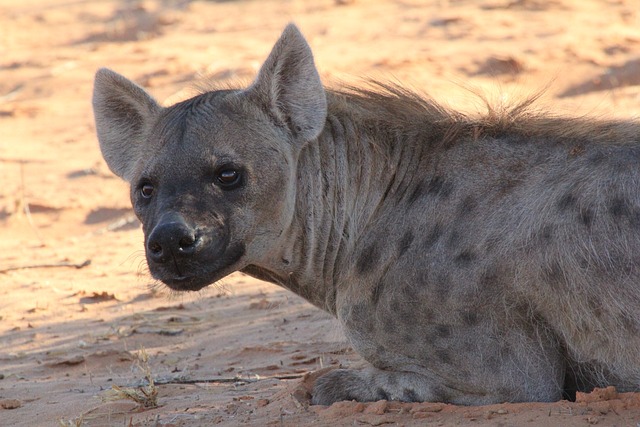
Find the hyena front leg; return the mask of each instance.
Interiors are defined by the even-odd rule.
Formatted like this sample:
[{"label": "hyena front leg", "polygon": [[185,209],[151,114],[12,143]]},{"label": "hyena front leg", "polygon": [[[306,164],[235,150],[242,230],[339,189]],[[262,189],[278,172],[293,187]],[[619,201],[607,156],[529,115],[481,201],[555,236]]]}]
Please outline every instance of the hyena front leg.
[{"label": "hyena front leg", "polygon": [[392,298],[381,297],[376,304],[365,299],[339,307],[338,317],[352,346],[370,365],[364,370],[336,370],[321,376],[316,382],[312,403],[329,404],[341,400],[375,401],[384,400],[441,402],[468,405],[478,405],[503,402],[554,401],[562,397],[566,370],[564,353],[556,336],[541,319],[532,318],[527,308],[514,309],[506,315],[497,308],[484,315],[485,311],[475,310],[476,317],[458,315],[461,309],[454,307],[446,310],[440,315],[422,316],[429,310],[425,302],[418,311],[415,306],[395,304]]},{"label": "hyena front leg", "polygon": [[559,379],[548,378],[542,381],[550,384],[538,384],[537,390],[528,390],[514,383],[500,387],[486,387],[452,383],[433,375],[428,377],[418,373],[377,369],[372,366],[362,370],[338,369],[323,375],[317,379],[313,389],[312,404],[326,405],[345,400],[354,400],[362,402],[369,402],[381,400],[391,400],[405,402],[439,402],[463,405],[484,405],[505,402],[540,401],[558,401],[563,395]]}]

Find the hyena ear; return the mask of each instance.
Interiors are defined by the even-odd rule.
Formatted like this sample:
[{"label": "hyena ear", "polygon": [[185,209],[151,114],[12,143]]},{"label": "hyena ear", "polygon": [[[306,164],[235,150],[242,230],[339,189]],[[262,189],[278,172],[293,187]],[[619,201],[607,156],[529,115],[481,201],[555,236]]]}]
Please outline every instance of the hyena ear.
[{"label": "hyena ear", "polygon": [[327,112],[327,104],[325,91],[314,63],[312,51],[297,27],[293,24],[289,24],[285,29],[265,62],[262,66],[254,83],[247,89],[247,93],[257,97],[257,101],[263,105],[276,123],[287,127],[298,142],[304,142],[315,139],[321,132],[325,124]]},{"label": "hyena ear", "polygon": [[161,108],[158,103],[139,86],[122,76],[108,69],[102,68],[96,72],[93,96],[93,107],[98,138],[102,154],[111,170],[117,175],[127,181],[132,181],[135,164],[140,158],[145,137]]}]

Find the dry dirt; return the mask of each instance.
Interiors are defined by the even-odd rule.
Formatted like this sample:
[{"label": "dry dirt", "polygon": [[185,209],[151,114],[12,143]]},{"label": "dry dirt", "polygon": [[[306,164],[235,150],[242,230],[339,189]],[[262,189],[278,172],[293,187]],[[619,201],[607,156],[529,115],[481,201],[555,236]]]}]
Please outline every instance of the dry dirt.
[{"label": "dry dirt", "polygon": [[[171,295],[151,283],[145,268],[140,227],[130,209],[127,186],[111,175],[101,158],[96,141],[90,102],[94,70],[105,65],[134,79],[166,104],[187,97],[191,82],[207,75],[222,83],[250,81],[287,22],[296,21],[309,40],[325,83],[355,82],[366,76],[395,80],[427,92],[448,105],[468,111],[482,110],[484,104],[467,89],[484,91],[494,103],[522,97],[548,87],[539,107],[563,114],[626,118],[640,115],[640,2],[636,0],[418,0],[150,1],[0,0],[0,425],[31,426],[79,425],[88,426],[329,425],[636,425],[640,420],[640,396],[607,390],[578,397],[578,402],[460,407],[436,403],[418,404],[341,402],[329,407],[308,406],[306,393],[313,379],[302,375],[322,368],[361,364],[330,317],[284,290],[237,273],[197,294]],[[130,399],[116,400],[111,386],[130,387],[144,385],[145,367],[156,381],[157,407],[148,409]],[[144,350],[150,357],[146,366],[137,357]]]}]

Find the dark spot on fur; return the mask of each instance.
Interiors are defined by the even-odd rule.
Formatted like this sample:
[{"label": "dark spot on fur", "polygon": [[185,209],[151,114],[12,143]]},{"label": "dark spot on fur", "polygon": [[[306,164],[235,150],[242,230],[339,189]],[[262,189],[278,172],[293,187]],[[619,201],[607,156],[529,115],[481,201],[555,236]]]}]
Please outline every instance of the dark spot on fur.
[{"label": "dark spot on fur", "polygon": [[437,338],[444,339],[449,338],[451,335],[451,327],[447,325],[437,325],[435,328],[435,334]]},{"label": "dark spot on fur", "polygon": [[640,226],[640,211],[633,206],[629,201],[619,197],[616,197],[611,200],[609,207],[610,214],[618,220],[625,218],[629,221],[629,223],[632,227],[636,227]]},{"label": "dark spot on fur", "polygon": [[597,298],[593,297],[589,297],[587,301],[590,309],[596,318],[601,319],[604,313],[603,308],[602,301],[601,301]]},{"label": "dark spot on fur", "polygon": [[502,238],[503,237],[496,235],[494,235],[487,238],[484,243],[484,248],[485,252],[490,253],[492,253],[498,246]]},{"label": "dark spot on fur", "polygon": [[456,229],[452,230],[447,241],[447,247],[453,249],[457,248],[460,244],[462,240],[462,236],[461,235]]},{"label": "dark spot on fur", "polygon": [[436,356],[439,360],[442,363],[446,364],[450,364],[451,362],[451,357],[450,353],[446,350],[442,349],[439,349],[435,351]]},{"label": "dark spot on fur", "polygon": [[595,166],[600,164],[604,161],[606,160],[606,156],[604,153],[600,152],[596,152],[591,155],[588,158],[589,163],[590,163]]},{"label": "dark spot on fur", "polygon": [[581,208],[579,214],[580,220],[583,225],[588,228],[591,228],[594,218],[594,216],[593,211],[587,208]]},{"label": "dark spot on fur", "polygon": [[564,211],[572,209],[577,205],[577,198],[570,192],[568,192],[559,199],[557,203],[557,206],[559,210]]},{"label": "dark spot on fur", "polygon": [[502,401],[507,402],[513,401],[512,400],[515,393],[515,390],[511,388],[502,386],[504,387],[498,387],[496,391],[497,392],[497,396],[500,396]]},{"label": "dark spot on fur", "polygon": [[420,198],[424,191],[423,185],[424,185],[421,181],[420,183],[416,185],[416,186],[409,196],[407,200],[407,204],[409,207],[414,204],[416,200]]},{"label": "dark spot on fur", "polygon": [[545,224],[542,228],[540,232],[540,236],[542,240],[547,242],[551,240],[553,236],[555,229],[554,225],[550,224]]},{"label": "dark spot on fur", "polygon": [[403,389],[403,395],[402,393],[401,401],[411,403],[415,402],[419,402],[420,400],[418,396],[413,389],[405,389],[407,388]]},{"label": "dark spot on fur", "polygon": [[621,198],[617,197],[610,202],[609,208],[609,212],[615,217],[620,217],[625,216],[629,214],[629,207],[625,200]]},{"label": "dark spot on fur", "polygon": [[392,311],[396,312],[397,314],[402,308],[403,304],[401,300],[394,295],[396,294],[392,294],[392,297],[390,305]]},{"label": "dark spot on fur", "polygon": [[374,287],[372,293],[371,297],[371,301],[373,305],[377,305],[379,301],[381,295],[384,289],[384,285],[385,285],[383,280],[379,280]]},{"label": "dark spot on fur", "polygon": [[418,298],[419,293],[417,289],[415,288],[416,284],[412,283],[408,283],[403,287],[404,294],[409,301],[416,301]]},{"label": "dark spot on fur", "polygon": [[467,341],[463,343],[462,348],[463,351],[468,353],[472,353],[476,351],[477,351],[477,345],[473,342]]},{"label": "dark spot on fur", "polygon": [[454,258],[454,262],[458,265],[462,267],[467,266],[473,261],[477,258],[474,252],[470,250],[464,250],[464,251],[460,253]]},{"label": "dark spot on fur", "polygon": [[628,314],[629,313],[622,313],[618,318],[620,323],[626,330],[635,334],[638,330],[638,325],[637,321],[633,316]]},{"label": "dark spot on fur", "polygon": [[449,197],[453,191],[453,186],[450,182],[445,180],[442,176],[434,176],[429,182],[427,186],[427,193],[432,195],[436,195],[442,199],[445,199]]},{"label": "dark spot on fur", "polygon": [[442,228],[439,224],[435,224],[427,236],[424,242],[424,248],[427,249],[431,248],[440,238],[442,234]]},{"label": "dark spot on fur", "polygon": [[421,312],[421,319],[422,319],[424,323],[432,323],[435,317],[433,310],[427,308],[423,308]]},{"label": "dark spot on fur", "polygon": [[369,332],[373,330],[373,320],[371,314],[371,306],[367,303],[358,303],[343,309],[341,314],[346,324],[353,328],[364,330]]},{"label": "dark spot on fur", "polygon": [[578,257],[578,262],[581,269],[585,270],[589,269],[589,268],[591,264],[589,258],[586,256],[581,255],[579,256]]},{"label": "dark spot on fur", "polygon": [[435,294],[440,299],[444,301],[447,300],[451,291],[451,282],[449,277],[444,273],[438,273],[434,281],[428,281],[429,279],[424,274],[423,280],[430,288]]},{"label": "dark spot on fur", "polygon": [[415,342],[415,338],[413,334],[407,333],[406,333],[402,335],[402,341],[404,344],[405,345],[409,346],[413,344]]},{"label": "dark spot on fur", "polygon": [[496,193],[498,197],[503,197],[511,193],[522,181],[519,179],[512,179],[505,177],[503,177],[498,184]]},{"label": "dark spot on fur", "polygon": [[503,284],[497,271],[494,266],[493,268],[490,268],[481,275],[480,280],[480,284],[481,292],[487,296],[495,296],[500,295],[503,291]]},{"label": "dark spot on fur", "polygon": [[538,245],[548,245],[553,239],[555,231],[555,225],[547,223],[545,224],[538,230],[533,234],[533,241],[529,243],[525,249],[530,252],[540,249]]},{"label": "dark spot on fur", "polygon": [[451,396],[448,390],[442,386],[438,386],[436,385],[432,387],[433,401],[436,402],[442,402],[446,403],[450,401],[451,397]]},{"label": "dark spot on fur", "polygon": [[389,318],[384,319],[383,329],[385,333],[390,334],[395,334],[397,330],[397,326],[394,319],[391,317],[387,317]]},{"label": "dark spot on fur", "polygon": [[[394,375],[390,375],[392,376],[387,377],[386,381],[387,385],[391,388],[394,388],[398,385],[399,381],[399,376]],[[384,368],[379,368],[382,369]]]},{"label": "dark spot on fur", "polygon": [[370,270],[378,263],[380,255],[378,247],[374,244],[368,246],[365,250],[361,252],[356,265],[358,272],[362,274]]},{"label": "dark spot on fur", "polygon": [[475,326],[479,321],[479,317],[477,313],[473,311],[462,311],[460,314],[464,325],[469,326]]},{"label": "dark spot on fur", "polygon": [[406,306],[401,308],[401,310],[396,312],[395,314],[399,316],[403,324],[409,327],[411,327],[415,326],[416,322],[416,316],[414,312],[410,310]]},{"label": "dark spot on fur", "polygon": [[566,286],[567,282],[566,276],[564,271],[561,265],[557,261],[553,261],[543,269],[543,274],[545,281],[549,283],[553,287],[557,289]]},{"label": "dark spot on fur", "polygon": [[483,359],[486,365],[489,370],[497,375],[498,374],[502,371],[503,367],[503,363],[501,358],[496,355],[491,355]]},{"label": "dark spot on fur", "polygon": [[464,217],[472,213],[476,209],[478,204],[476,200],[471,196],[466,196],[463,200],[458,207],[458,217]]},{"label": "dark spot on fur", "polygon": [[385,390],[381,388],[377,388],[376,392],[376,396],[377,400],[390,400],[390,396],[389,395]]},{"label": "dark spot on fur", "polygon": [[404,234],[403,236],[398,243],[398,255],[399,257],[403,255],[410,247],[414,239],[414,236],[411,230],[407,230]]}]

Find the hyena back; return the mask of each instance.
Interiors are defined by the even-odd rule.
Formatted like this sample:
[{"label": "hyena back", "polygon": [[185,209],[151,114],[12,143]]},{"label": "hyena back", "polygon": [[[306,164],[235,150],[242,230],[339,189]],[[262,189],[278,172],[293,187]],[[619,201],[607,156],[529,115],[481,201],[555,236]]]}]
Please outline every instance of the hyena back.
[{"label": "hyena back", "polygon": [[527,103],[477,119],[446,110],[430,100],[394,86],[374,84],[368,89],[327,90],[322,85],[308,44],[293,25],[287,27],[253,82],[245,89],[209,91],[170,107],[162,107],[138,85],[107,69],[97,71],[93,101],[100,147],[111,170],[131,184],[131,201],[143,225],[147,260],[152,275],[176,290],[198,290],[237,270],[283,286],[337,317],[353,346],[371,365],[365,370],[333,370],[318,379],[312,401],[322,405],[345,399],[368,401],[382,399],[480,404],[508,401],[554,401],[597,386],[614,385],[621,390],[636,390],[640,384],[640,131],[639,123],[558,118],[532,113]]}]

